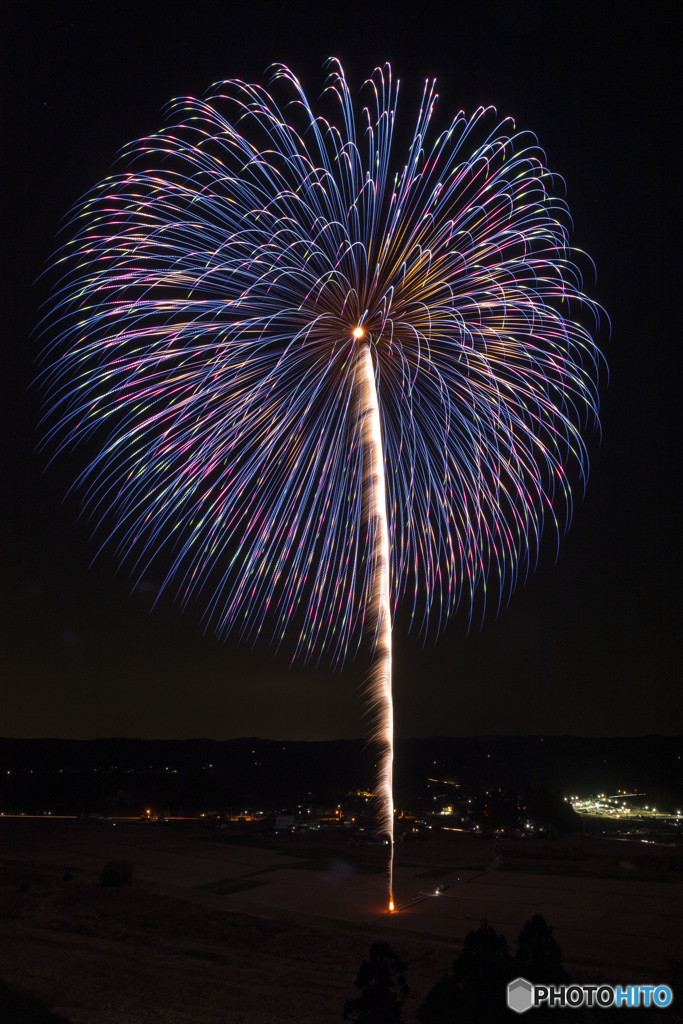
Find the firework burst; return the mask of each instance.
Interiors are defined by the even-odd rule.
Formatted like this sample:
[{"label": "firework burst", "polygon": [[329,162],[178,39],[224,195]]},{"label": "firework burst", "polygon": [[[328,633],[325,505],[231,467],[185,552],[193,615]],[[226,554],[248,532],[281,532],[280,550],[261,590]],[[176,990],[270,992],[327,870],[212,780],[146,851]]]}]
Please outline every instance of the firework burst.
[{"label": "firework burst", "polygon": [[48,438],[59,447],[94,438],[98,451],[79,480],[86,501],[138,575],[153,561],[167,566],[166,582],[185,602],[200,594],[217,633],[254,637],[266,628],[276,644],[291,635],[299,657],[325,656],[340,665],[369,629],[375,654],[371,693],[380,745],[381,827],[393,841],[391,662],[391,617],[406,594],[419,628],[441,630],[463,600],[471,610],[475,591],[493,589],[497,605],[534,562],[545,519],[561,529],[572,511],[568,464],[582,482],[588,467],[580,427],[596,415],[598,354],[590,331],[575,318],[583,305],[597,327],[597,307],[587,299],[568,243],[567,212],[535,139],[482,107],[468,119],[461,113],[429,142],[436,97],[434,82],[426,82],[410,150],[391,174],[397,85],[388,66],[372,73],[358,131],[343,68],[332,60],[326,90],[329,117],[315,116],[298,81],[285,66],[276,66],[273,80],[289,101],[281,108],[263,87],[235,81],[218,83],[203,100],[183,97],[169,105],[167,128],[124,149],[125,172],[106,179],[82,200],[69,221],[73,237],[57,257],[62,273],[49,323],[53,357],[44,375],[48,393]]}]

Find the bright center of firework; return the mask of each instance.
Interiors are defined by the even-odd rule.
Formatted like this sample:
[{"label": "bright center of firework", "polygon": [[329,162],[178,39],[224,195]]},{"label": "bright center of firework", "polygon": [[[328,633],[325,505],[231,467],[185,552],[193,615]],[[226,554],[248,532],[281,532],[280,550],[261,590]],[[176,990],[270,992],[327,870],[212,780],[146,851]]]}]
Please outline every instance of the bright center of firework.
[{"label": "bright center of firework", "polygon": [[389,911],[392,912],[394,911],[394,904],[392,900],[389,904]]},{"label": "bright center of firework", "polygon": [[353,332],[353,336],[357,339],[361,338],[363,335],[363,329],[360,327],[356,327]]}]

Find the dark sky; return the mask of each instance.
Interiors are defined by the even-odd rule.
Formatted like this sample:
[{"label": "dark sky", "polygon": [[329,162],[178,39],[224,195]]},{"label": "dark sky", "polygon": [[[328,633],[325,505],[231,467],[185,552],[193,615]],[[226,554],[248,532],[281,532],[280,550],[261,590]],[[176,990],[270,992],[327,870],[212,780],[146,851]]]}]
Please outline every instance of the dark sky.
[{"label": "dark sky", "polygon": [[84,191],[108,174],[118,147],[161,126],[161,105],[178,94],[201,94],[215,79],[235,77],[262,82],[272,61],[289,63],[314,99],[320,91],[325,57],[339,56],[356,88],[377,64],[390,60],[402,81],[401,114],[411,122],[425,75],[438,76],[441,117],[488,102],[538,136],[551,168],[565,176],[575,228],[573,243],[595,259],[599,278],[587,288],[612,317],[612,336],[600,338],[612,378],[601,394],[603,437],[588,436],[592,475],[556,562],[552,543],[545,546],[538,570],[499,615],[468,631],[465,616],[455,620],[436,645],[406,634],[405,616],[399,615],[394,635],[397,732],[401,735],[558,734],[608,735],[681,732],[679,633],[680,521],[676,516],[679,491],[680,358],[673,357],[679,339],[680,233],[675,227],[680,177],[680,122],[675,101],[678,3],[452,2],[238,3],[52,2],[24,0],[4,8],[4,115],[2,405],[2,736],[62,736],[337,738],[363,734],[362,661],[339,673],[288,665],[288,658],[203,636],[198,612],[183,613],[166,600],[150,612],[153,584],[136,592],[106,553],[90,566],[95,549],[75,499],[62,500],[80,462],[74,455],[45,471],[46,457],[35,454],[38,396],[29,389],[37,347],[29,338],[47,289],[33,283],[52,253],[60,219]]}]

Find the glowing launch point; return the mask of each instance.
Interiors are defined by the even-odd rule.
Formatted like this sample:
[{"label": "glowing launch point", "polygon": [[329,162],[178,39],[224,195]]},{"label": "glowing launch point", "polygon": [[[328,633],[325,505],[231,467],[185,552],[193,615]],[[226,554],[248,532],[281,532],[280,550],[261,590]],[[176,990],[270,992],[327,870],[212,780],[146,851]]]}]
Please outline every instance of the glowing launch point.
[{"label": "glowing launch point", "polygon": [[394,902],[392,901],[390,901],[389,906],[389,911],[392,912],[394,911]]},{"label": "glowing launch point", "polygon": [[356,327],[353,331],[353,336],[357,339],[361,338],[363,335],[363,329],[360,327]]}]

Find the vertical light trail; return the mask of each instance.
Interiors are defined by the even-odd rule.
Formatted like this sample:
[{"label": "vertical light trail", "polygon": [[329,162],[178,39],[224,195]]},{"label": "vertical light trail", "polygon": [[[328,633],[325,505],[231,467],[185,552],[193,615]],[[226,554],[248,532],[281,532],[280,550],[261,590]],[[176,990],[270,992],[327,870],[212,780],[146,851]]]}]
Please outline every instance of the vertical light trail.
[{"label": "vertical light trail", "polygon": [[[386,511],[386,492],[380,416],[373,363],[369,344],[361,343],[358,350],[358,364],[360,384],[360,413],[363,435],[364,467],[363,491],[369,528],[373,544],[373,578],[370,610],[376,621],[374,657],[370,676],[369,699],[374,718],[373,739],[379,747],[378,775],[376,788],[379,807],[379,830],[387,835],[390,844],[389,861],[389,911],[394,911],[393,881],[394,829],[393,782],[393,719],[389,541]],[[353,335],[360,340],[362,329],[356,328]]]}]

